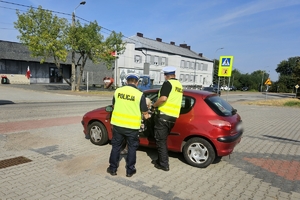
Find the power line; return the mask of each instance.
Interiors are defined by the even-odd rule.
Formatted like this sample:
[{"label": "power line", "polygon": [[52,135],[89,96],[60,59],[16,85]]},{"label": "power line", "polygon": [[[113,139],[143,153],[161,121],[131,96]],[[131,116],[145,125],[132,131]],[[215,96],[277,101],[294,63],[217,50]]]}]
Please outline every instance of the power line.
[{"label": "power line", "polygon": [[[29,6],[17,3],[9,2],[1,0],[0,1],[0,2],[9,4],[18,6],[25,7],[29,8],[38,9],[37,7]],[[144,42],[137,41],[122,34],[122,38],[123,37],[135,42],[140,43],[153,48],[154,49],[158,50],[163,51],[163,50],[156,47],[152,46],[148,44],[142,43]],[[41,8],[42,10],[47,11],[54,13],[63,15],[72,16],[72,14],[61,12]],[[90,23],[92,23],[92,22],[80,17],[77,16],[75,17],[83,21]],[[100,25],[101,29],[107,30],[105,31],[113,32],[113,31],[109,29],[102,26],[101,27]],[[13,8],[6,8],[8,9],[12,9]],[[18,9],[13,9],[15,10],[20,10]],[[27,11],[22,11],[25,12]],[[102,32],[104,31],[99,31]],[[4,6],[3,8],[5,8]]]}]

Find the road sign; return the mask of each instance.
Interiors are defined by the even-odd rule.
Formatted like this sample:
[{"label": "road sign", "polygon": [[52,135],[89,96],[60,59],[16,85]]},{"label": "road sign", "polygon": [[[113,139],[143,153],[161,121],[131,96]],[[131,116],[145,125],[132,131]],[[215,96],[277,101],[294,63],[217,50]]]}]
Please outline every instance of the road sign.
[{"label": "road sign", "polygon": [[265,83],[265,85],[271,85],[272,84],[270,78],[268,78]]},{"label": "road sign", "polygon": [[298,83],[295,87],[297,90],[299,87]]},{"label": "road sign", "polygon": [[231,75],[233,63],[233,56],[220,56],[219,63],[218,77],[219,76],[228,77],[232,76]]}]

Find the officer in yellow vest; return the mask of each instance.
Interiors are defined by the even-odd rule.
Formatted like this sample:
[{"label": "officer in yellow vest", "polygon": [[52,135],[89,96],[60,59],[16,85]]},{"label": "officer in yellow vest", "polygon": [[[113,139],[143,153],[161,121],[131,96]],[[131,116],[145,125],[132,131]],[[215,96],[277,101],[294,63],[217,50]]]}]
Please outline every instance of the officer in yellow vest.
[{"label": "officer in yellow vest", "polygon": [[136,151],[139,145],[139,136],[138,138],[139,130],[141,125],[142,115],[145,120],[149,118],[148,110],[145,97],[141,91],[137,88],[139,77],[137,74],[128,74],[126,78],[127,82],[127,85],[119,88],[115,91],[113,98],[113,104],[114,108],[112,114],[111,120],[113,135],[111,142],[112,148],[110,155],[109,162],[110,164],[106,171],[112,175],[112,176],[117,175],[117,169],[119,165],[120,152],[121,150],[123,141],[126,140],[128,145],[128,153],[126,159],[126,176],[130,177],[137,172],[135,167],[136,161]]},{"label": "officer in yellow vest", "polygon": [[152,161],[157,169],[161,169],[165,171],[169,171],[169,159],[167,145],[167,138],[175,124],[176,120],[179,116],[181,105],[182,100],[183,90],[181,83],[175,78],[175,74],[176,68],[171,66],[170,66],[163,68],[166,81],[163,84],[160,90],[158,95],[158,99],[153,105],[156,114],[154,116],[155,125],[154,126],[154,134],[158,151],[158,159]]}]

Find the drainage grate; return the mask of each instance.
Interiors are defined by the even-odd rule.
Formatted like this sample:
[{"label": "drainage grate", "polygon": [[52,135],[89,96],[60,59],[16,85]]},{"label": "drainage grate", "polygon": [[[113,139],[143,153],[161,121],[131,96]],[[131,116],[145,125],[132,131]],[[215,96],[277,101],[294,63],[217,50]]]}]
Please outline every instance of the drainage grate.
[{"label": "drainage grate", "polygon": [[21,156],[19,157],[18,157],[2,160],[0,162],[0,169],[9,167],[25,163],[33,161],[25,157]]}]

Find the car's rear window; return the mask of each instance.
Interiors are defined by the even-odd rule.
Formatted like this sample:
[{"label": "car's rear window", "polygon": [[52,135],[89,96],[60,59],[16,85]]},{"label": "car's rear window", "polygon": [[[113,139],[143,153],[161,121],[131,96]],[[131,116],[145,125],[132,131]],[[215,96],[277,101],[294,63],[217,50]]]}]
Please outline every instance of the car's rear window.
[{"label": "car's rear window", "polygon": [[221,116],[231,116],[235,114],[236,114],[236,109],[233,108],[229,103],[218,96],[209,96],[209,97],[205,99],[205,101],[215,113]]}]

